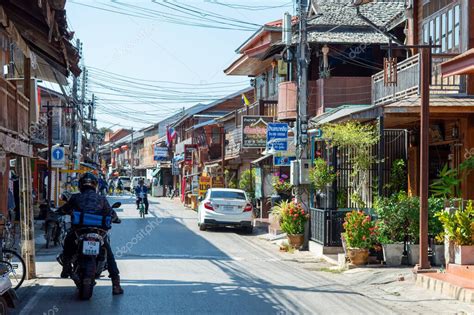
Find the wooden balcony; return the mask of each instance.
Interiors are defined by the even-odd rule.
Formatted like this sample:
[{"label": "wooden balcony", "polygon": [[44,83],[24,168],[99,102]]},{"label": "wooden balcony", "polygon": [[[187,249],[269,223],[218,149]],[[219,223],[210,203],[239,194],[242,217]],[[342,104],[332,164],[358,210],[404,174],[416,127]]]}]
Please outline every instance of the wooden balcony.
[{"label": "wooden balcony", "polygon": [[282,82],[279,84],[277,112],[277,120],[295,120],[297,117],[297,101],[298,95],[296,82],[292,81],[288,81],[286,82]]},{"label": "wooden balcony", "polygon": [[19,137],[27,141],[29,137],[29,99],[24,94],[20,93],[14,85],[2,78],[0,78],[0,130]]},{"label": "wooden balcony", "polygon": [[[384,86],[384,72],[382,71],[372,76],[372,103],[375,105],[381,105],[391,103],[412,95],[419,95],[420,75],[420,55],[417,54],[397,64],[398,85],[394,86]],[[430,89],[430,95],[461,95],[466,93],[466,77],[463,75],[458,75],[442,78],[440,64],[452,58],[453,57],[445,57],[433,56],[432,71],[432,79]]]}]

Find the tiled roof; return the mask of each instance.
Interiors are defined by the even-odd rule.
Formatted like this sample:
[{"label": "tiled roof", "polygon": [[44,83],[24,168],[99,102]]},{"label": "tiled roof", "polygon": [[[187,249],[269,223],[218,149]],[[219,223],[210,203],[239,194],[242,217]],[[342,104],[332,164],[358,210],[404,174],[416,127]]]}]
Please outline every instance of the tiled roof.
[{"label": "tiled roof", "polygon": [[[321,16],[316,17],[309,22],[309,27],[318,25],[323,26],[336,26],[340,25],[353,26],[367,26],[367,23],[357,16],[356,8],[347,3],[332,3],[325,1],[320,1],[319,5]],[[392,1],[388,2],[376,2],[367,4],[360,6],[360,12],[366,17],[380,27],[384,27],[394,19],[403,14],[405,9],[405,1]]]},{"label": "tiled roof", "polygon": [[384,35],[378,32],[371,30],[361,31],[345,30],[335,30],[330,32],[320,32],[314,31],[308,33],[308,42],[313,43],[324,43],[339,44],[337,43],[346,44],[344,43],[359,44],[366,43],[381,44],[388,43],[388,38]]}]

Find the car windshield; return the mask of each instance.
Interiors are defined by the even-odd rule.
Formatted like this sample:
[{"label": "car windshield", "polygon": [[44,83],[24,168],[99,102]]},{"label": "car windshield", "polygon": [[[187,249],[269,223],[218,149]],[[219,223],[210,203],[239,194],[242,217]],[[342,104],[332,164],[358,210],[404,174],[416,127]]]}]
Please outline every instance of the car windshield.
[{"label": "car windshield", "polygon": [[130,181],[130,178],[126,177],[121,177],[120,179],[123,181]]},{"label": "car windshield", "polygon": [[236,199],[245,200],[246,198],[244,193],[243,192],[231,191],[213,191],[212,190],[210,198],[229,199]]}]

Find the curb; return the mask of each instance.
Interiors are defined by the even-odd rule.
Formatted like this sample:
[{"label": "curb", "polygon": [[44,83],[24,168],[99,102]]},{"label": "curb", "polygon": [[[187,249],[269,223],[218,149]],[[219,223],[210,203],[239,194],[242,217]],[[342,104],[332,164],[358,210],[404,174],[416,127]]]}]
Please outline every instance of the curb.
[{"label": "curb", "polygon": [[458,300],[462,302],[469,303],[474,305],[474,290],[466,289],[459,286],[424,275],[420,274],[416,274],[416,285],[424,288]]}]

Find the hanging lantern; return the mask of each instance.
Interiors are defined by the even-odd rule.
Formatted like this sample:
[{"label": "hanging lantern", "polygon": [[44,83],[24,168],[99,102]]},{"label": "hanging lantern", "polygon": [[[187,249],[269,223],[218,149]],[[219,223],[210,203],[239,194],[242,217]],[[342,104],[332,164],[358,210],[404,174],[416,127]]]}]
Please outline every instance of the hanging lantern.
[{"label": "hanging lantern", "polygon": [[384,86],[397,86],[397,59],[393,57],[387,57],[389,58],[384,58]]}]

